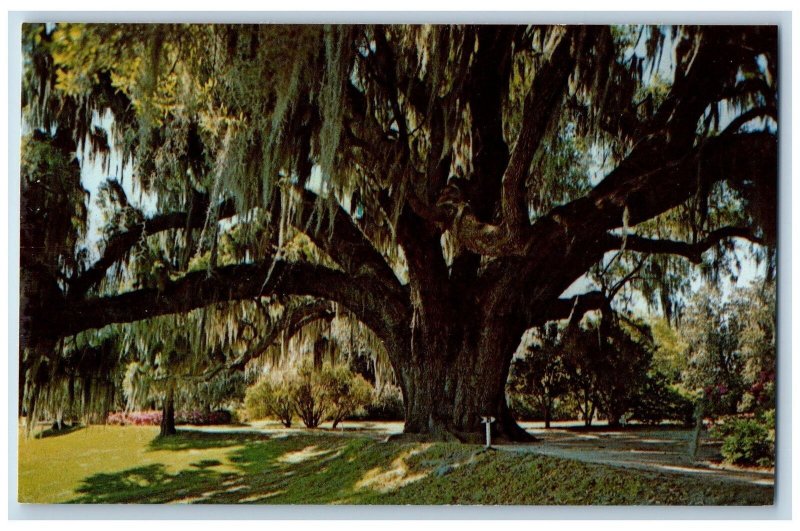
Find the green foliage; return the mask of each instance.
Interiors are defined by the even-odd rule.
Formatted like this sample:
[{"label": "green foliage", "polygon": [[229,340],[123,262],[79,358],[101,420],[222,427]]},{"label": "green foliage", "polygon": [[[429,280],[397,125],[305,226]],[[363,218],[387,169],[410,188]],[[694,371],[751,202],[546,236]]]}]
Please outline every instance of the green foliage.
[{"label": "green foliage", "polygon": [[331,420],[334,430],[340,421],[352,415],[371,402],[373,395],[373,387],[361,376],[353,373],[346,365],[327,365],[316,369],[309,363],[305,363],[295,370],[274,370],[248,389],[245,395],[245,407],[249,418],[254,419],[272,417],[281,421],[285,427],[290,427],[294,414],[298,415],[307,428],[317,428],[323,419]]},{"label": "green foliage", "polygon": [[295,410],[302,421],[307,428],[317,428],[324,417],[329,406],[326,400],[326,394],[321,382],[321,374],[313,368],[311,364],[305,363],[298,369],[294,397]]},{"label": "green foliage", "polygon": [[247,389],[244,401],[245,408],[249,419],[260,419],[268,417],[277,418],[286,428],[291,427],[295,408],[296,382],[284,374],[270,373],[268,377],[263,378]]},{"label": "green foliage", "polygon": [[657,424],[663,421],[677,421],[688,427],[692,424],[695,407],[694,401],[669,385],[667,377],[658,372],[646,376],[645,380],[641,385],[632,403],[631,414],[631,419],[640,421],[649,424]]},{"label": "green foliage", "polygon": [[684,374],[685,386],[701,394],[708,403],[708,412],[712,414],[732,414],[738,412],[755,412],[775,407],[775,314],[774,283],[769,282],[762,284],[755,283],[747,288],[736,288],[729,301],[723,301],[720,291],[710,287],[699,291],[691,300],[680,330],[689,347],[689,365]]},{"label": "green foliage", "polygon": [[320,377],[320,384],[323,388],[324,398],[328,405],[327,417],[332,421],[332,428],[335,429],[340,421],[353,414],[359,409],[370,403],[373,395],[373,388],[362,376],[354,374],[349,368],[343,365],[324,367]]},{"label": "green foliage", "polygon": [[589,322],[587,328],[574,330],[564,341],[564,369],[567,376],[568,388],[573,402],[581,413],[586,424],[590,424],[596,410],[612,425],[619,424],[623,416],[630,411],[649,370],[652,357],[649,330],[641,324],[609,312],[604,312],[600,323]]},{"label": "green foliage", "polygon": [[726,461],[733,464],[746,465],[773,466],[775,458],[775,421],[774,410],[763,415],[749,418],[726,418],[719,424],[715,426],[712,432],[713,437],[723,439],[721,452]]},{"label": "green foliage", "polygon": [[671,327],[668,321],[663,318],[656,318],[649,322],[653,337],[654,347],[652,367],[655,371],[665,377],[668,382],[673,383],[679,382],[682,375],[688,368],[688,345],[683,337],[682,330]]},{"label": "green foliage", "polygon": [[556,416],[555,408],[558,403],[558,398],[568,391],[568,377],[564,364],[563,340],[557,324],[551,323],[537,329],[521,356],[512,362],[508,385],[508,389],[513,409],[518,413],[525,413],[527,418],[542,418],[549,427],[550,420]]}]

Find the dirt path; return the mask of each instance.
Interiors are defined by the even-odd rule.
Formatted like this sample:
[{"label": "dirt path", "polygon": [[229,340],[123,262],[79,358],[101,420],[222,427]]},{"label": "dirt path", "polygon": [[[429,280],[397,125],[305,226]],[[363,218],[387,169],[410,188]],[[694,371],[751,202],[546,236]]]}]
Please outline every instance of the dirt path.
[{"label": "dirt path", "polygon": [[[527,444],[497,445],[498,449],[504,451],[529,452],[599,464],[640,469],[666,473],[701,476],[760,485],[774,485],[774,472],[762,469],[746,469],[720,465],[719,445],[705,441],[701,445],[697,460],[693,461],[688,452],[692,430],[663,427],[655,428],[636,426],[621,430],[608,430],[600,426],[587,430],[574,423],[554,423],[552,429],[544,429],[543,423],[522,423],[523,427],[540,440]],[[402,432],[403,422],[342,422],[334,433],[382,438]],[[243,431],[263,433],[279,436],[295,433],[308,433],[303,427],[287,429],[275,422],[256,422],[249,426],[191,428],[206,431]]]},{"label": "dirt path", "polygon": [[692,434],[691,429],[634,427],[620,431],[597,428],[589,430],[578,429],[574,424],[562,424],[546,431],[540,423],[523,423],[523,427],[540,440],[536,443],[497,446],[506,451],[531,452],[558,457],[608,465],[687,475],[695,475],[762,485],[774,485],[774,472],[766,469],[745,469],[720,464],[719,445],[708,441],[702,442],[697,458],[694,462],[689,455],[689,444]]}]

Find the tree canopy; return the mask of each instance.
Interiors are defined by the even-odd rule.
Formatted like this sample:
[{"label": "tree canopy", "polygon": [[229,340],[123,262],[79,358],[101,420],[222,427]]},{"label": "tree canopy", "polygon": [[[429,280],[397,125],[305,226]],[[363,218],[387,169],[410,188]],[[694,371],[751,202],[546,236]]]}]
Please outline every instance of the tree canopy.
[{"label": "tree canopy", "polygon": [[[330,311],[348,321],[391,367],[406,402],[406,431],[468,439],[480,432],[480,415],[495,414],[499,436],[523,437],[506,408],[504,389],[512,356],[526,329],[607,306],[621,290],[634,290],[672,319],[690,286],[695,264],[709,278],[736,271],[735,239],[747,241],[753,257],[774,264],[777,151],[777,29],[767,26],[215,25],[32,24],[23,26],[23,110],[27,133],[22,156],[22,310],[21,389],[33,390],[53,379],[68,340],[104,328],[207,308],[215,317],[201,323],[203,339],[194,356],[223,350],[229,366],[255,338],[275,329],[298,331]],[[84,165],[93,157],[107,169],[113,156],[132,174],[111,176],[102,188],[103,204],[90,203],[80,180],[76,153]],[[91,252],[88,210],[104,212],[98,253]],[[585,276],[595,279],[599,289],[568,297],[564,291]],[[271,304],[265,323],[245,332],[258,305]]]}]

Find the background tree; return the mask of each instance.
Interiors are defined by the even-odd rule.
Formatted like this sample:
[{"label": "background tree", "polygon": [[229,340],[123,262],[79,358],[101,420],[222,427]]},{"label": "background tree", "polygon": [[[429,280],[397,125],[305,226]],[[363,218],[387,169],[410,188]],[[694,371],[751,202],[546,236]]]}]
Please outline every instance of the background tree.
[{"label": "background tree", "polygon": [[733,291],[727,301],[718,290],[708,289],[700,291],[690,300],[681,330],[688,345],[689,364],[684,377],[686,386],[702,394],[708,403],[707,415],[733,414],[739,411],[751,411],[774,408],[775,340],[775,317],[774,282],[753,284]]},{"label": "background tree", "polygon": [[522,340],[526,347],[522,355],[513,360],[508,384],[512,399],[512,409],[514,404],[513,399],[525,405],[528,409],[540,413],[545,423],[545,428],[550,428],[550,423],[553,416],[555,401],[567,391],[568,378],[564,365],[563,345],[557,323],[552,323],[536,329],[536,333],[529,343]]},{"label": "background tree", "polygon": [[[496,435],[524,439],[505,402],[505,386],[512,357],[525,330],[600,305],[604,298],[591,293],[568,297],[563,292],[614,251],[625,251],[615,264],[642,271],[637,287],[669,314],[688,277],[685,262],[652,256],[671,255],[709,266],[711,273],[725,271],[731,237],[768,245],[755,251],[770,256],[775,233],[777,31],[775,27],[394,26],[66,25],[25,27],[24,113],[31,130],[54,132],[102,157],[112,152],[133,165],[133,180],[153,209],[109,236],[97,258],[35,270],[23,293],[22,330],[25,368],[50,355],[58,341],[89,329],[268,295],[316,297],[331,300],[372,330],[392,368],[404,398],[407,432],[477,440],[482,414],[497,416]],[[156,284],[125,290],[133,249],[141,239],[160,239],[163,254]],[[235,231],[240,244],[230,261],[220,260],[220,241]],[[206,271],[188,269],[191,257],[208,252]],[[294,252],[298,240],[312,253]],[[111,114],[107,128],[95,119]],[[658,59],[673,56],[668,69]],[[80,256],[72,245],[70,262]]]},{"label": "background tree", "polygon": [[604,312],[596,330],[591,330],[597,337],[595,352],[587,354],[594,376],[594,395],[598,409],[612,427],[619,426],[623,416],[629,413],[646,380],[652,357],[650,346],[653,340],[649,337],[649,331],[630,321],[625,322],[618,316]]}]

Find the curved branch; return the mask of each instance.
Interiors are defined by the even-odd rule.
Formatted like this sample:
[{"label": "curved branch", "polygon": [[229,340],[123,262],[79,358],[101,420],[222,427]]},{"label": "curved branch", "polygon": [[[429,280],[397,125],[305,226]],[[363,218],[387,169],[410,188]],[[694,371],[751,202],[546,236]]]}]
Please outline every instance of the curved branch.
[{"label": "curved branch", "polygon": [[567,298],[558,298],[550,307],[544,318],[544,322],[549,321],[567,319],[571,319],[577,316],[582,317],[585,313],[589,311],[602,309],[607,301],[605,294],[601,291],[593,291]]},{"label": "curved branch", "polygon": [[759,118],[769,117],[776,121],[778,118],[777,108],[773,106],[764,106],[750,109],[733,119],[723,131],[720,135],[727,135],[735,133],[745,124],[750,121]]},{"label": "curved branch", "polygon": [[343,272],[308,263],[265,260],[257,263],[231,265],[217,269],[210,277],[205,271],[192,272],[177,280],[167,283],[164,290],[143,289],[112,296],[72,302],[60,308],[54,308],[45,315],[39,315],[43,328],[53,337],[65,337],[88,329],[99,328],[114,323],[125,323],[167,314],[186,312],[201,307],[223,302],[256,298],[266,294],[308,295],[336,301],[348,309],[382,338],[392,338],[406,318],[407,307],[396,300],[389,291],[380,284],[363,279],[356,279]]},{"label": "curved branch", "polygon": [[290,338],[306,325],[313,321],[324,319],[330,321],[335,314],[329,301],[317,300],[293,309],[287,309],[278,321],[274,323],[269,332],[254,346],[233,362],[223,368],[231,372],[243,369],[249,361],[262,355],[277,339],[285,330]]},{"label": "curved branch", "polygon": [[758,244],[763,244],[762,240],[754,235],[750,229],[743,227],[724,227],[711,232],[703,239],[695,243],[671,240],[649,238],[631,234],[622,236],[613,234],[607,234],[606,239],[608,250],[620,249],[653,254],[670,254],[683,256],[696,264],[701,262],[703,253],[715,246],[721,241],[730,238],[742,238]]},{"label": "curved branch", "polygon": [[[71,300],[79,299],[100,282],[105,276],[109,268],[122,259],[133,248],[143,235],[149,235],[172,229],[201,229],[204,225],[209,204],[208,195],[197,193],[194,199],[192,209],[188,212],[177,212],[158,215],[148,219],[124,232],[116,234],[110,238],[105,247],[102,257],[93,264],[81,275],[69,281],[69,291],[68,295]],[[232,217],[236,212],[233,200],[228,199],[218,205],[218,214],[220,219]]]}]

